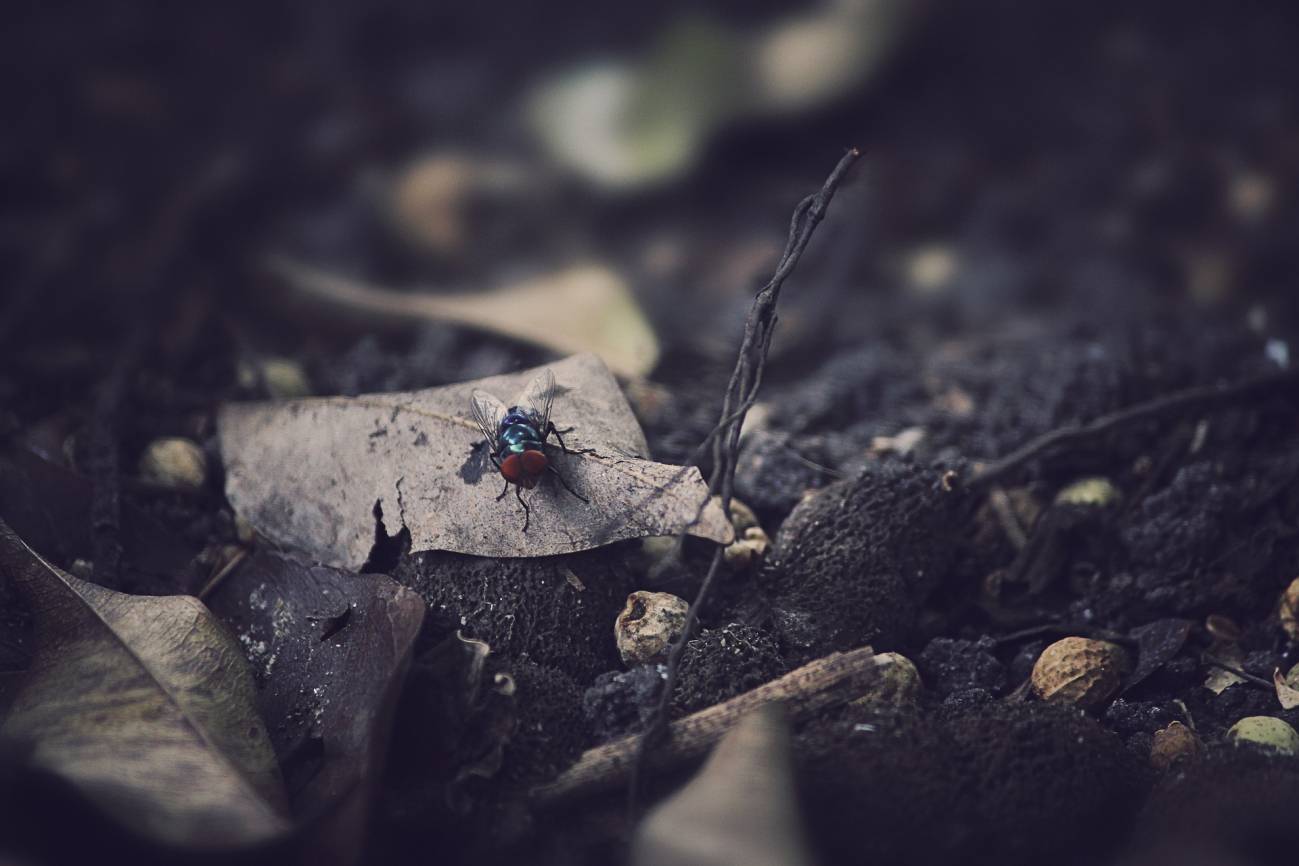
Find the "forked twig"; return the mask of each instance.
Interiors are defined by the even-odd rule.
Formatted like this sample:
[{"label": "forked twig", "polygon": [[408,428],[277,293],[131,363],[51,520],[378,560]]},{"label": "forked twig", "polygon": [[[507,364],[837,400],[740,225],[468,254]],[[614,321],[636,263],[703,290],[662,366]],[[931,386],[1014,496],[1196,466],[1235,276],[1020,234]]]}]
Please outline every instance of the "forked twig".
[{"label": "forked twig", "polygon": [[[771,278],[757,295],[747,317],[737,360],[724,397],[719,422],[704,440],[712,446],[713,468],[709,483],[709,497],[698,506],[700,516],[712,496],[720,496],[723,513],[728,516],[732,497],[741,429],[747,412],[756,399],[776,322],[776,308],[783,283],[794,269],[848,171],[860,154],[854,147],[842,157],[819,191],[803,199],[794,210],[786,246]],[[688,612],[680,635],[673,645],[668,660],[666,677],[657,705],[644,733],[637,742],[631,764],[628,794],[628,812],[633,821],[636,816],[641,772],[652,750],[669,735],[669,712],[682,656],[697,624],[700,610],[706,602],[723,561],[724,548],[719,546],[715,551],[704,579]]]}]

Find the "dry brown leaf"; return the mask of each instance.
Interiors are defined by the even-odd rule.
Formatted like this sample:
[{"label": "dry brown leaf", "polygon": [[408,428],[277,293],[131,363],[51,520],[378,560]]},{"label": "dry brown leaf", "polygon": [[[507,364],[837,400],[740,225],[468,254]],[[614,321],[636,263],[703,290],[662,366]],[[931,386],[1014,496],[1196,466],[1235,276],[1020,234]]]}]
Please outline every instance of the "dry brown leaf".
[{"label": "dry brown leaf", "polygon": [[256,675],[257,701],[278,754],[295,815],[316,815],[332,809],[330,822],[309,835],[309,861],[320,866],[357,863],[366,834],[370,808],[386,754],[390,721],[404,682],[411,650],[427,609],[421,597],[383,575],[357,574],[300,562],[274,552],[259,551],[242,564],[208,597],[208,605],[240,642]]},{"label": "dry brown leaf", "polygon": [[683,789],[654,810],[638,830],[632,862],[639,866],[806,866],[811,862],[798,813],[788,731],[780,705],[770,703],[750,713],[720,740],[705,766]]},{"label": "dry brown leaf", "polygon": [[551,477],[524,495],[531,509],[530,528],[522,532],[523,514],[513,496],[496,501],[503,485],[469,412],[470,393],[478,388],[508,401],[526,387],[540,369],[415,392],[224,406],[219,418],[221,448],[226,464],[228,497],[240,515],[266,537],[337,567],[358,568],[366,561],[375,538],[375,508],[381,508],[388,533],[407,527],[413,551],[440,550],[494,557],[546,556],[583,550],[623,539],[676,534],[690,525],[690,533],[725,544],[734,540],[730,523],[716,502],[709,502],[697,523],[695,517],[708,492],[697,469],[650,462],[642,432],[609,369],[594,355],[578,355],[550,365],[558,384],[552,415],[570,449],[593,449],[595,454],[555,456],[554,464],[571,486],[590,501],[584,504]]},{"label": "dry brown leaf", "polygon": [[512,338],[563,354],[591,352],[600,356],[614,373],[631,379],[648,374],[658,361],[659,350],[656,336],[624,280],[609,268],[594,263],[576,265],[554,273],[514,283],[495,290],[460,294],[437,294],[391,291],[325,271],[281,255],[269,260],[270,269],[307,297],[360,314],[388,320],[451,322]]},{"label": "dry brown leaf", "polygon": [[5,525],[0,522],[0,567],[30,600],[36,627],[35,654],[0,728],[4,736],[31,746],[31,763],[67,781],[115,819],[152,840],[196,849],[250,845],[279,835],[287,829],[282,786],[266,728],[255,708],[252,681],[240,650],[202,603],[190,596],[128,596],[70,577],[37,555]]},{"label": "dry brown leaf", "polygon": [[1299,665],[1295,665],[1284,677],[1278,667],[1274,672],[1274,684],[1278,700],[1283,710],[1288,710],[1299,706]]}]

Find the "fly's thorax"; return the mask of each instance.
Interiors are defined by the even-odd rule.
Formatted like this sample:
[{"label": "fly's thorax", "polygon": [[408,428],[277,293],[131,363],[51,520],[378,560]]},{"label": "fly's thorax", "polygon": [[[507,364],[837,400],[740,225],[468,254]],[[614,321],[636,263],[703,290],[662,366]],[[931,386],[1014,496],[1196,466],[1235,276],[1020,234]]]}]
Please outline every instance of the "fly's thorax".
[{"label": "fly's thorax", "polygon": [[507,410],[505,415],[501,421],[502,428],[515,425],[524,425],[536,427],[536,419],[532,413],[518,406],[512,406]]},{"label": "fly's thorax", "polygon": [[520,453],[526,450],[539,450],[542,445],[542,438],[535,426],[529,423],[517,423],[507,424],[503,423],[499,439],[503,451],[515,453]]}]

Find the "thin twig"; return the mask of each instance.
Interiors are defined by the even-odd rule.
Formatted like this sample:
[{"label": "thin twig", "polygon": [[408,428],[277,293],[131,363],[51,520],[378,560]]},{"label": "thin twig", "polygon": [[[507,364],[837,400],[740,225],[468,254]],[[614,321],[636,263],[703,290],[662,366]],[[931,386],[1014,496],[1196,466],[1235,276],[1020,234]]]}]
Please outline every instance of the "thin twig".
[{"label": "thin twig", "polygon": [[249,556],[248,548],[240,548],[207,582],[196,596],[201,600],[206,600],[223,582]]},{"label": "thin twig", "polygon": [[[733,491],[740,433],[747,412],[756,400],[776,321],[776,308],[783,283],[797,265],[806,247],[848,171],[860,154],[853,148],[842,157],[819,191],[803,199],[794,210],[786,246],[771,279],[756,296],[747,318],[736,364],[723,399],[720,421],[704,441],[712,443],[713,467],[709,482],[709,497],[700,503],[700,516],[712,496],[720,496],[723,513],[728,516]],[[643,735],[637,743],[631,765],[628,792],[628,813],[633,822],[637,813],[641,772],[652,750],[671,733],[668,722],[671,704],[682,657],[723,562],[724,548],[717,546],[704,579],[688,612],[682,630],[669,655],[666,678],[656,707]]]},{"label": "thin twig", "polygon": [[1250,683],[1269,691],[1275,691],[1275,683],[1266,679],[1250,674],[1239,667],[1231,664],[1205,651],[1201,657],[1203,662],[1211,666],[1219,668],[1232,674]]},{"label": "thin twig", "polygon": [[1085,424],[1059,428],[1035,438],[1006,456],[988,465],[967,484],[972,490],[986,490],[1033,459],[1064,447],[1078,445],[1101,437],[1123,426],[1191,412],[1227,406],[1248,398],[1271,394],[1299,396],[1299,367],[1252,378],[1226,386],[1205,386],[1186,389],[1104,415]]},{"label": "thin twig", "polygon": [[1050,635],[1057,636],[1085,636],[1092,639],[1127,645],[1135,645],[1136,641],[1126,634],[1097,626],[1078,623],[1046,623],[1025,628],[996,638],[995,643],[999,646],[1027,639]]},{"label": "thin twig", "polygon": [[1015,512],[1013,504],[1004,488],[996,486],[991,489],[989,497],[989,503],[995,515],[1005,534],[1017,551],[1023,550],[1028,545],[1028,538]]}]

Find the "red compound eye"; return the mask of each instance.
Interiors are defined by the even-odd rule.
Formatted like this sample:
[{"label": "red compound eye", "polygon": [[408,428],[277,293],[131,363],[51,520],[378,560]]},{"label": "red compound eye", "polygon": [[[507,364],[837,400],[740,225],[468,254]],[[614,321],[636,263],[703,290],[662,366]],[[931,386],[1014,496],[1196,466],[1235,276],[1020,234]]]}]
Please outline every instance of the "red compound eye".
[{"label": "red compound eye", "polygon": [[526,479],[525,469],[519,454],[509,454],[501,463],[500,471],[503,477],[508,481],[515,484],[522,484]]}]

